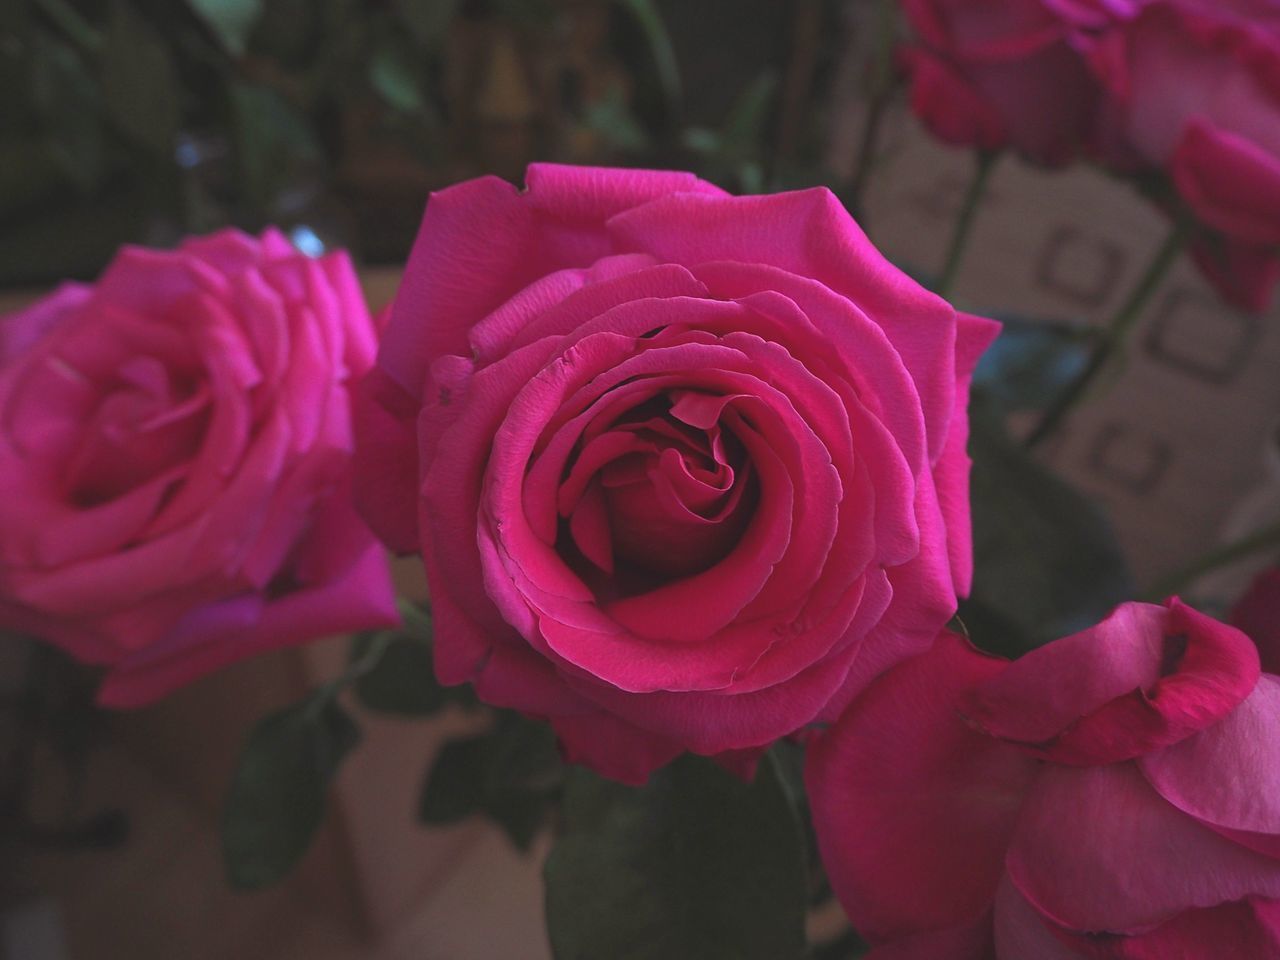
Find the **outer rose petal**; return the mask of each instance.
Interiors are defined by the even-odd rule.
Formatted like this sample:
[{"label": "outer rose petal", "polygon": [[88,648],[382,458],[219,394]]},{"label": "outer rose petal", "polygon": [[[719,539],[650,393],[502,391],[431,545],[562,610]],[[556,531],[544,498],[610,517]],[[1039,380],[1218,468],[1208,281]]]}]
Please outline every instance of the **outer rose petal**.
[{"label": "outer rose petal", "polygon": [[931,930],[939,931],[974,922],[984,914],[994,896],[1020,801],[1036,772],[1035,762],[965,726],[954,709],[961,694],[1002,671],[1004,662],[981,655],[955,634],[943,633],[932,652],[902,664],[875,682],[833,728],[810,744],[805,779],[823,860],[833,887],[858,931],[877,942]]},{"label": "outer rose petal", "polygon": [[1140,768],[1156,790],[1174,806],[1244,845],[1280,857],[1280,678],[1264,674],[1250,696],[1229,715],[1191,738],[1141,760]]},{"label": "outer rose petal", "polygon": [[269,603],[254,594],[201,608],[182,621],[161,647],[143,650],[113,666],[98,693],[98,702],[105,707],[125,709],[143,706],[204,675],[251,656],[325,636],[399,624],[400,620],[382,549],[372,543],[341,579],[297,590]]},{"label": "outer rose petal", "polygon": [[1263,670],[1268,673],[1280,673],[1280,567],[1272,567],[1259,574],[1231,611],[1229,621],[1250,636],[1259,649]]},{"label": "outer rose petal", "polygon": [[432,195],[406,268],[379,356],[381,367],[411,395],[420,397],[427,371],[436,359],[447,354],[468,355],[468,332],[486,315],[541,276],[569,267],[586,267],[613,251],[602,228],[605,221],[616,213],[679,190],[717,194],[722,191],[686,173],[565,167],[534,163],[526,174],[528,189],[523,193],[495,176],[466,181]]},{"label": "outer rose petal", "polygon": [[911,72],[911,109],[939,140],[955,146],[974,147],[984,151],[994,151],[1005,145],[1008,139],[1003,120],[995,110],[963,77],[943,60],[922,49],[904,51],[903,57]]},{"label": "outer rose petal", "polygon": [[1081,955],[1063,943],[1051,928],[1050,924],[1023,896],[1007,876],[1002,879],[996,898],[994,913],[995,960],[1080,960]]},{"label": "outer rose petal", "polygon": [[969,69],[971,86],[1002,116],[1009,141],[1018,151],[1037,163],[1059,166],[1076,158],[1090,135],[1098,107],[1099,90],[1080,54],[1067,42],[1059,41],[1020,60],[975,64]]},{"label": "outer rose petal", "polygon": [[583,716],[557,716],[550,719],[560,741],[565,762],[582,764],[605,776],[633,786],[644,785],[651,773],[679,756],[684,751],[681,743],[646,733],[604,712]]},{"label": "outer rose petal", "polygon": [[1102,936],[1090,933],[1073,933],[1055,928],[1054,933],[1075,951],[1071,956],[1101,960],[1218,960],[1227,956],[1234,960],[1273,960],[1280,955],[1280,935],[1264,915],[1275,907],[1262,901],[1246,900],[1206,909],[1184,911],[1151,931],[1130,936]]},{"label": "outer rose petal", "polygon": [[662,198],[614,217],[607,226],[620,244],[690,267],[706,262],[726,260],[766,264],[819,281],[850,300],[885,331],[916,383],[926,426],[930,461],[936,460],[945,444],[955,396],[955,310],[890,264],[871,243],[830,190],[819,188],[767,196],[723,197],[683,194]]},{"label": "outer rose petal", "polygon": [[356,507],[374,532],[392,551],[402,554],[413,552],[419,545],[416,502],[419,486],[417,439],[417,408],[413,398],[376,366],[364,376],[353,392],[353,424],[358,453],[353,464],[353,491]]},{"label": "outer rose petal", "polygon": [[1015,661],[1004,674],[966,699],[961,710],[985,731],[1060,763],[1079,764],[1110,763],[1139,756],[1177,742],[1223,719],[1243,701],[1257,682],[1259,669],[1256,651],[1241,632],[1195,611],[1173,598],[1166,609],[1150,604],[1125,603],[1099,625],[1032,651]]},{"label": "outer rose petal", "polygon": [[1190,251],[1197,265],[1210,283],[1227,302],[1241,310],[1258,313],[1265,311],[1271,303],[1276,286],[1280,281],[1280,252],[1272,248],[1216,239],[1194,242]]},{"label": "outer rose petal", "polygon": [[1171,158],[1171,174],[1183,197],[1203,222],[1244,243],[1260,245],[1280,245],[1280,158],[1241,135],[1213,127],[1204,121],[1192,120]]},{"label": "outer rose petal", "polygon": [[0,367],[29,349],[69,313],[86,303],[92,295],[92,289],[89,285],[65,282],[50,294],[41,298],[26,308],[3,317],[0,321]]},{"label": "outer rose petal", "polygon": [[951,573],[956,595],[960,597],[968,596],[972,585],[973,567],[972,531],[969,490],[971,463],[967,450],[969,423],[967,415],[959,415],[959,411],[968,411],[972,376],[979,358],[999,334],[1000,325],[993,321],[963,313],[958,315],[956,391],[955,411],[946,445],[934,471],[939,503],[944,521]]},{"label": "outer rose petal", "polygon": [[1024,802],[1005,864],[1017,888],[1047,918],[1070,930],[1121,933],[1143,932],[1187,909],[1212,907],[1251,896],[1280,897],[1280,863],[1225,839],[1168,804],[1151,787],[1133,763],[1086,768],[1044,767]]}]

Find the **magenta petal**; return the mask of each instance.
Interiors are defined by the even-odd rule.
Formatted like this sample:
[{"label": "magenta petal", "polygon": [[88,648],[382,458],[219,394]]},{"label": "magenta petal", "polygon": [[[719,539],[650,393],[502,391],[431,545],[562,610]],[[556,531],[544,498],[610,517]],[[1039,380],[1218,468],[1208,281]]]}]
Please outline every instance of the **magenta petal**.
[{"label": "magenta petal", "polygon": [[1190,252],[1197,265],[1210,283],[1227,302],[1241,310],[1257,313],[1264,312],[1271,303],[1275,289],[1280,280],[1280,250],[1274,247],[1244,243],[1221,237],[1214,236],[1193,243]]},{"label": "magenta petal", "polygon": [[71,313],[88,301],[92,294],[92,288],[86,285],[68,282],[64,282],[50,294],[20,310],[0,317],[0,365],[4,365],[25,353],[39,340]]},{"label": "magenta petal", "polygon": [[518,710],[530,715],[544,717],[561,717],[594,715],[598,712],[592,704],[576,694],[565,684],[549,661],[531,649],[518,638],[494,643],[474,678],[476,693],[486,703]]},{"label": "magenta petal", "polygon": [[705,755],[766,745],[812,721],[846,676],[855,651],[833,656],[780,683],[748,693],[732,694],[722,691],[628,693],[616,687],[570,674],[564,675],[574,690],[622,719],[664,737],[683,743],[689,750]]},{"label": "magenta petal", "polygon": [[1187,814],[1248,846],[1280,857],[1280,678],[1264,674],[1250,696],[1226,717],[1192,737],[1138,761],[1149,782],[1169,802]]},{"label": "magenta petal", "polygon": [[955,709],[960,694],[1004,670],[1004,662],[981,655],[955,634],[943,633],[931,652],[902,664],[879,679],[846,711],[840,722],[810,745],[805,776],[820,848],[830,881],[857,930],[877,941],[972,923],[986,912],[994,896],[1020,802],[1037,769],[1034,762],[1002,744],[978,734],[962,722]]},{"label": "magenta petal", "polygon": [[1131,935],[1108,935],[1093,933],[1075,933],[1057,928],[1053,932],[1074,951],[1067,956],[1111,960],[1220,960],[1228,957],[1232,960],[1274,960],[1280,956],[1280,937],[1261,915],[1273,907],[1260,901],[1245,900],[1210,908],[1185,911],[1150,931]]},{"label": "magenta petal", "polygon": [[353,391],[352,410],[356,449],[353,465],[353,494],[356,506],[372,530],[389,548],[398,553],[409,553],[418,550],[417,503],[419,484],[416,417],[416,406],[410,396],[379,368],[374,367],[364,376]]},{"label": "magenta petal", "polygon": [[1044,917],[1028,902],[1006,875],[1001,882],[997,893],[994,916],[994,934],[996,957],[1000,960],[1079,960],[1088,955],[1077,952],[1066,945]]},{"label": "magenta petal", "polygon": [[1238,134],[1212,126],[1201,120],[1192,120],[1172,157],[1171,174],[1182,196],[1205,223],[1239,241],[1261,245],[1280,245],[1280,159],[1261,146]]},{"label": "magenta petal", "polygon": [[934,475],[938,498],[944,521],[946,539],[953,583],[957,596],[964,597],[970,593],[973,571],[972,528],[970,510],[969,483],[971,462],[967,452],[969,429],[968,414],[970,385],[973,371],[981,355],[999,334],[1000,325],[993,321],[963,313],[958,315],[957,350],[956,400],[946,445],[935,467]]},{"label": "magenta petal", "polygon": [[903,57],[909,69],[911,78],[910,102],[912,111],[936,138],[951,145],[993,151],[1005,146],[1008,140],[1004,122],[998,112],[961,74],[944,60],[921,48],[906,50]]},{"label": "magenta petal", "polygon": [[724,191],[687,172],[563,165],[548,163],[531,163],[526,170],[527,198],[534,208],[556,219],[568,222],[601,223],[620,212],[669,194],[692,193],[725,196]]},{"label": "magenta petal", "polygon": [[99,691],[98,703],[111,708],[131,708],[145,705],[194,680],[237,661],[270,650],[333,635],[395,625],[400,622],[385,556],[380,547],[372,543],[339,580],[300,589],[270,602],[257,595],[226,600],[194,611],[160,644],[115,663]]},{"label": "magenta petal", "polygon": [[492,175],[458,184],[431,196],[392,309],[390,320],[379,352],[379,365],[409,394],[418,399],[431,364],[441,354],[468,354],[467,337],[470,327],[541,273],[537,260],[529,258],[533,214],[513,186]]},{"label": "magenta petal", "polygon": [[584,765],[606,777],[634,786],[643,785],[653,771],[675,759],[682,751],[681,744],[640,730],[606,713],[596,713],[583,716],[556,716],[551,718],[551,723],[560,741],[565,761]]},{"label": "magenta petal", "polygon": [[1257,652],[1247,638],[1237,630],[1194,611],[1174,598],[1165,607],[1135,603],[1123,604],[1099,625],[1034,650],[1015,661],[1008,671],[967,699],[963,707],[967,717],[988,732],[1061,763],[1081,764],[1110,763],[1135,757],[1178,742],[1218,721],[1243,701],[1256,684],[1259,673]]},{"label": "magenta petal", "polygon": [[[607,226],[622,245],[691,267],[709,261],[736,261],[771,265],[818,281],[852,301],[886,332],[916,382],[926,425],[930,457],[935,460],[943,446],[954,400],[955,310],[894,267],[876,250],[834,195],[824,188],[765,196],[733,197],[678,195],[666,197],[615,216]],[[673,222],[681,223],[679,231],[670,229]]]},{"label": "magenta petal", "polygon": [[1153,789],[1133,763],[1081,768],[1044,766],[1023,805],[1006,866],[1017,888],[1044,916],[1071,930],[1138,933],[1187,909],[1211,907],[1252,896],[1280,897],[1280,863],[1225,839],[1169,804]]},{"label": "magenta petal", "polygon": [[1229,622],[1243,631],[1252,639],[1259,650],[1263,670],[1268,673],[1280,673],[1280,567],[1271,567],[1258,575],[1245,593],[1231,610]]}]

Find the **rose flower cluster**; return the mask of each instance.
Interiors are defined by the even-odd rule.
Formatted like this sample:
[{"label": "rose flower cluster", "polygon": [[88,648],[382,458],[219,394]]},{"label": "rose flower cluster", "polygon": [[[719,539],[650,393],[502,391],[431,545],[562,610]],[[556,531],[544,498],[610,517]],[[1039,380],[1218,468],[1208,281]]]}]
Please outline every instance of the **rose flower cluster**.
[{"label": "rose flower cluster", "polygon": [[[829,189],[735,197],[687,173],[532,165],[523,190],[490,176],[433,194],[380,340],[345,253],[306,258],[273,230],[256,239],[231,230],[164,252],[126,247],[94,286],[70,285],[0,322],[0,625],[47,640],[103,670],[102,704],[141,706],[219,667],[269,648],[398,622],[385,553],[421,554],[430,591],[436,679],[472,685],[481,700],[551,724],[565,759],[634,785],[687,751],[711,757],[748,780],[763,752],[784,737],[805,742],[812,817],[830,883],[876,960],[1008,960],[1280,957],[1280,677],[1264,672],[1253,640],[1179,602],[1123,605],[1102,623],[1006,662],[977,651],[951,623],[973,577],[968,445],[970,377],[999,325],[957,310],[884,259]],[[1127,173],[1160,171],[1199,224],[1200,259],[1236,301],[1259,306],[1276,276],[1280,223],[1280,57],[1274,3],[1110,0],[908,1],[920,42],[909,54],[915,108],[942,138],[1058,164],[1083,151]],[[1274,577],[1237,611],[1256,636],[1274,638]]]},{"label": "rose flower cluster", "polygon": [[992,151],[1008,147],[1036,162],[1055,165],[1083,156],[1121,175],[1161,180],[1165,206],[1180,205],[1199,224],[1192,250],[1204,272],[1226,298],[1245,309],[1264,310],[1280,277],[1280,6],[1272,0],[1009,0],[997,3],[968,0],[902,0],[918,41],[903,53],[912,76],[911,107],[937,137],[947,142]]}]

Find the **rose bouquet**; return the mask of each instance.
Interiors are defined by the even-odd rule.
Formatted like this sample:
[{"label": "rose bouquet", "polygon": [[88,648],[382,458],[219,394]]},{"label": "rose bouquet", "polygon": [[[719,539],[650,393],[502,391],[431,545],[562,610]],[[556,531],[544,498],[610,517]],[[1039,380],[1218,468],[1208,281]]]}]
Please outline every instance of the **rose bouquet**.
[{"label": "rose bouquet", "polygon": [[[391,307],[374,320],[345,253],[304,256],[277,230],[192,237],[171,251],[126,247],[93,285],[68,284],[0,323],[0,625],[47,642],[101,671],[99,704],[137,708],[240,659],[334,634],[354,634],[347,669],[253,731],[226,799],[222,843],[231,883],[249,889],[281,880],[301,858],[323,814],[325,788],[360,734],[349,704],[408,717],[465,713],[471,732],[446,744],[427,772],[418,813],[430,825],[486,815],[522,850],[550,834],[545,864],[547,933],[556,958],[939,958],[1280,958],[1280,690],[1275,569],[1263,573],[1227,616],[1181,601],[1202,573],[1274,551],[1280,532],[1270,527],[1188,563],[1148,592],[1135,588],[1105,516],[1038,454],[1105,381],[1121,375],[1131,334],[1170,267],[1186,252],[1226,302],[1261,311],[1280,272],[1280,12],[1269,2],[1181,0],[903,0],[910,40],[887,44],[914,113],[940,142],[973,152],[974,172],[940,268],[910,271],[884,257],[850,212],[876,180],[738,196],[692,173],[532,163],[521,187],[488,175],[432,193]],[[1109,324],[1089,335],[1009,316],[1003,325],[950,303],[997,159],[1007,151],[1046,169],[1089,163],[1135,187],[1173,226]],[[418,558],[429,602],[396,601],[387,554]],[[863,153],[876,157],[874,114]]]}]

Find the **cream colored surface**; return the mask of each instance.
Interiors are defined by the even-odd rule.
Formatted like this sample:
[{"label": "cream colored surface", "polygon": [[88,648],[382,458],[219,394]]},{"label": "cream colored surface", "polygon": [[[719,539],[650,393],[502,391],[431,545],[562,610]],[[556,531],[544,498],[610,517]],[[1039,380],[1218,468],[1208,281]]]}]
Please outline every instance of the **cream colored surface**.
[{"label": "cream colored surface", "polygon": [[[1140,583],[1148,584],[1211,548],[1229,533],[1237,505],[1275,479],[1265,466],[1280,418],[1280,307],[1261,317],[1239,313],[1224,305],[1184,256],[1150,302],[1134,335],[1126,370],[1103,385],[1068,423],[1047,456],[1056,468],[1109,508]],[[1168,228],[1168,221],[1126,184],[1085,167],[1046,173],[1005,157],[992,180],[990,195],[979,215],[953,299],[975,312],[1101,323],[1116,310],[1141,275]],[[886,253],[901,264],[926,270],[937,270],[973,163],[969,154],[934,144],[910,117],[897,112],[888,123],[885,156],[868,192],[867,230]],[[1240,579],[1214,582],[1208,601],[1225,601]]]}]

